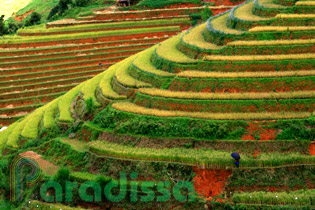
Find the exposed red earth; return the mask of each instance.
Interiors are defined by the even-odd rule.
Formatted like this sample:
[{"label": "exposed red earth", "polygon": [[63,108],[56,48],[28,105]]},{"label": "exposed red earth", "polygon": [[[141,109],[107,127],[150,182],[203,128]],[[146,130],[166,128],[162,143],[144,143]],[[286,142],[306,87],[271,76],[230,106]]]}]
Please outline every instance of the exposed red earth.
[{"label": "exposed red earth", "polygon": [[196,175],[194,178],[194,182],[195,190],[198,194],[202,195],[208,198],[220,195],[224,190],[225,185],[227,180],[232,173],[232,171],[230,170],[216,169],[203,169],[195,167],[193,168]]},{"label": "exposed red earth", "polygon": [[314,156],[315,154],[315,141],[314,141],[309,145],[309,149],[310,155]]},{"label": "exposed red earth", "polygon": [[[245,140],[274,140],[276,137],[278,133],[278,130],[274,129],[269,129],[263,128],[263,124],[261,122],[257,121],[258,122],[251,122],[250,121],[249,126],[246,127],[247,133],[240,139]],[[259,139],[255,139],[258,138],[259,136]]]},{"label": "exposed red earth", "polygon": [[15,19],[17,21],[21,21],[26,18],[29,14],[30,14],[35,10],[31,10],[27,12],[22,15],[15,16],[14,20]]},{"label": "exposed red earth", "polygon": [[35,159],[39,164],[40,167],[43,171],[45,173],[48,175],[52,176],[53,175],[58,171],[59,167],[57,166],[56,166],[48,161],[43,159],[40,155],[32,151],[28,151],[20,154],[19,155],[23,157]]}]

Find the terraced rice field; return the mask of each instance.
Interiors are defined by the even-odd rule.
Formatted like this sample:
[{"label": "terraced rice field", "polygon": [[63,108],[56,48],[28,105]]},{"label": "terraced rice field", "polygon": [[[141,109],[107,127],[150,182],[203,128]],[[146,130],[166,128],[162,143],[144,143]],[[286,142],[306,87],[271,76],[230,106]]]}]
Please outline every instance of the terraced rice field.
[{"label": "terraced rice field", "polygon": [[[111,65],[160,42],[190,27],[189,13],[201,11],[202,7],[193,7],[189,8],[161,9],[157,10],[129,12],[110,12],[96,11],[94,17],[83,18],[76,20],[58,21],[49,23],[40,27],[20,29],[17,36],[13,38],[7,37],[1,40],[0,47],[0,120],[0,125],[6,125],[11,123],[40,106],[61,95],[80,83],[107,69]],[[214,12],[222,12],[230,7],[214,7]],[[150,17],[149,19],[143,17]]]},{"label": "terraced rice field", "polygon": [[[166,26],[155,28],[152,34],[166,40],[143,51],[138,48],[113,52],[109,57],[121,56],[122,61],[108,62],[108,69],[93,77],[83,82],[69,73],[69,82],[74,88],[13,124],[0,134],[0,145],[5,154],[15,154],[17,149],[34,151],[45,155],[48,160],[57,165],[62,163],[70,169],[69,180],[81,182],[95,180],[103,180],[102,184],[119,179],[121,171],[137,172],[139,177],[130,176],[136,183],[128,188],[129,198],[118,203],[97,202],[98,206],[91,205],[92,210],[101,207],[123,208],[130,205],[135,208],[186,209],[246,209],[314,209],[315,170],[314,141],[315,87],[314,26],[308,22],[312,17],[313,4],[287,1],[253,0],[210,18],[207,22],[167,39],[163,33],[177,34],[180,30],[178,26]],[[173,187],[180,180],[191,181],[200,201],[182,204],[173,199],[163,204],[153,199],[144,204],[135,204],[132,200],[140,197],[131,193],[140,189],[144,181],[153,181],[152,192],[160,191],[153,183],[166,179]],[[29,61],[44,65],[56,72],[67,66],[62,62],[58,63],[58,59],[73,61],[74,68],[82,68],[82,63],[98,59],[112,52],[87,54],[95,49],[88,46],[96,44],[87,39],[85,52],[81,60],[73,60],[72,50],[60,53],[60,58],[54,58],[34,59],[30,53],[20,57],[26,60],[21,67],[19,63],[2,63],[3,67],[19,73],[23,68],[40,72],[40,67],[28,66]],[[70,207],[65,204],[51,204],[33,200],[27,207],[33,208],[38,205],[43,209],[50,208],[87,209],[85,205]],[[233,151],[241,154],[240,167],[236,168],[231,157]],[[31,99],[30,92],[23,89],[25,85],[21,85],[21,94]],[[32,84],[34,87],[50,89],[44,83]],[[29,40],[40,43],[34,34]],[[46,29],[48,33],[66,31]],[[23,39],[11,44],[22,45]],[[103,18],[101,11],[95,17]],[[10,87],[4,86],[3,90],[10,91]],[[17,50],[9,50],[12,56]],[[135,40],[145,40],[144,36]],[[98,66],[96,62],[90,66]]]},{"label": "terraced rice field", "polygon": [[185,17],[171,18],[166,17],[158,20],[151,20],[145,21],[138,19],[133,22],[118,22],[124,19],[117,19],[118,23],[111,23],[91,24],[92,21],[84,25],[53,28],[48,29],[44,26],[39,29],[22,29],[18,32],[19,36],[13,41],[8,38],[1,41],[0,52],[0,90],[0,125],[6,125],[21,117],[42,105],[63,94],[78,84],[88,79],[105,70],[111,65],[129,56],[164,40],[168,37],[172,36],[189,27],[190,23],[189,18]]}]

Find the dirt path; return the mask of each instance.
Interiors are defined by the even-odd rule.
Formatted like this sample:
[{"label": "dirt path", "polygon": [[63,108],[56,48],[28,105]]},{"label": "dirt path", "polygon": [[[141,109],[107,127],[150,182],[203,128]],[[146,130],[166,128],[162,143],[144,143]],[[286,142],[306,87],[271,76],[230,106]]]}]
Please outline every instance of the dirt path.
[{"label": "dirt path", "polygon": [[50,176],[55,175],[59,168],[60,167],[56,166],[48,161],[43,159],[40,155],[32,151],[29,151],[19,154],[20,156],[28,158],[32,158],[36,160],[39,163],[40,167],[44,173]]}]

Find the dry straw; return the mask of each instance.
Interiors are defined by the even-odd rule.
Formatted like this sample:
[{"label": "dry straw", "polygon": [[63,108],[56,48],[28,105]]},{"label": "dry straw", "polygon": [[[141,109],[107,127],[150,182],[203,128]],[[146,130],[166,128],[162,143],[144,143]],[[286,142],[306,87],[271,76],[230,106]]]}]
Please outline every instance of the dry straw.
[{"label": "dry straw", "polygon": [[178,77],[197,78],[255,78],[276,77],[289,77],[310,76],[315,76],[315,70],[301,70],[299,71],[289,71],[275,72],[277,71],[271,72],[213,72],[193,71],[184,71],[177,74]]},{"label": "dry straw", "polygon": [[204,60],[213,61],[254,61],[259,60],[263,61],[280,60],[290,60],[309,59],[313,59],[315,58],[315,54],[313,53],[308,53],[306,54],[289,54],[269,55],[250,55],[230,56],[210,55],[204,57]]},{"label": "dry straw", "polygon": [[299,1],[295,3],[297,4],[295,5],[300,6],[315,6],[315,1]]},{"label": "dry straw", "polygon": [[139,106],[129,102],[119,102],[112,105],[113,108],[122,111],[129,112],[137,114],[154,116],[161,117],[186,117],[197,118],[217,120],[262,120],[285,119],[291,119],[306,118],[310,117],[312,113],[308,112],[275,112],[253,113],[216,113],[194,112],[172,111],[161,110],[157,109],[152,109]]},{"label": "dry straw", "polygon": [[315,91],[304,91],[286,92],[282,92],[276,93],[272,92],[258,93],[210,93],[190,92],[174,91],[158,89],[154,88],[140,88],[139,92],[146,95],[163,97],[168,98],[191,99],[217,100],[229,100],[264,99],[286,99],[309,98],[315,98]]},{"label": "dry straw", "polygon": [[251,32],[262,32],[267,31],[271,32],[278,31],[300,31],[315,30],[315,26],[259,26],[254,28],[253,28],[248,31]]},{"label": "dry straw", "polygon": [[305,44],[315,44],[315,39],[302,39],[300,40],[266,40],[258,41],[260,40],[248,41],[236,41],[228,43],[227,45],[234,46],[254,46],[271,45],[288,45]]}]

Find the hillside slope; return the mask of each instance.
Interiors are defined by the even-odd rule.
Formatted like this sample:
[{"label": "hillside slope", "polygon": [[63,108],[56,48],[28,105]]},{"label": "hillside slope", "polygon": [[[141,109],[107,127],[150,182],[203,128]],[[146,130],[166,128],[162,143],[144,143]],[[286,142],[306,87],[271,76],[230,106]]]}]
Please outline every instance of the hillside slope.
[{"label": "hillside slope", "polygon": [[[104,10],[94,11],[93,15],[81,17],[76,19],[66,19],[55,21],[40,25],[19,29],[16,36],[4,36],[1,41],[0,48],[0,125],[7,125],[68,91],[76,85],[94,76],[103,71],[113,64],[127,57],[154,45],[190,27],[192,23],[189,17],[189,13],[197,13],[205,9],[202,7],[184,7],[168,9],[129,11],[113,11]],[[230,7],[218,6],[220,7],[211,7],[214,14],[217,14],[230,8]]]},{"label": "hillside slope", "polygon": [[[94,77],[78,85],[63,95],[16,122],[0,134],[0,144],[5,157],[23,151],[32,150],[42,155],[54,164],[68,167],[70,171],[68,179],[77,181],[96,180],[95,176],[104,176],[115,180],[119,179],[119,172],[126,171],[137,183],[128,189],[128,197],[119,203],[104,201],[89,205],[73,202],[84,208],[100,208],[173,209],[202,209],[206,208],[221,209],[314,209],[315,167],[314,145],[315,133],[315,47],[315,30],[314,1],[251,0],[211,18],[206,22],[121,61]],[[199,196],[197,202],[180,203],[174,197],[168,202],[157,202],[153,199],[146,203],[134,202],[140,195],[133,197],[133,192],[139,190],[138,182],[151,181],[156,182],[170,180],[172,188],[181,180],[190,181]],[[231,157],[233,151],[241,154],[240,167],[236,168]],[[43,209],[48,208],[49,204],[35,201],[29,207],[39,206]],[[153,182],[152,191],[158,191]],[[138,176],[134,176],[130,172],[137,172]]]},{"label": "hillside slope", "polygon": [[29,4],[32,0],[2,0],[1,3],[0,15],[5,15],[5,19],[7,19],[12,16],[13,13],[15,13]]}]

